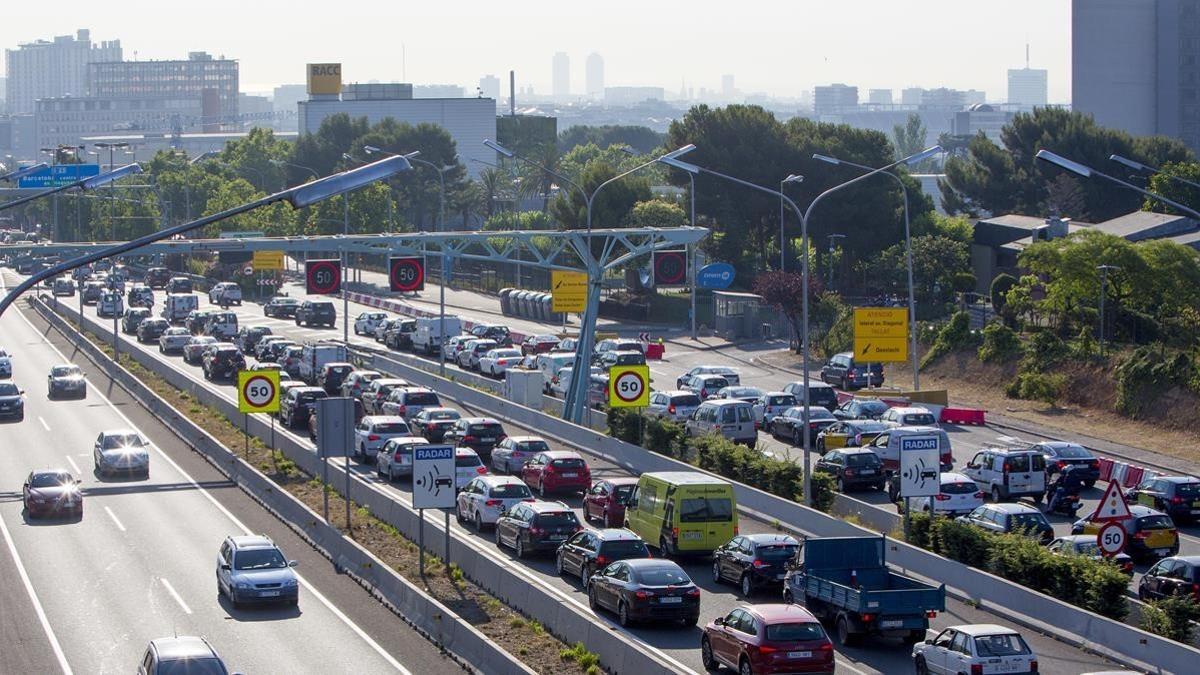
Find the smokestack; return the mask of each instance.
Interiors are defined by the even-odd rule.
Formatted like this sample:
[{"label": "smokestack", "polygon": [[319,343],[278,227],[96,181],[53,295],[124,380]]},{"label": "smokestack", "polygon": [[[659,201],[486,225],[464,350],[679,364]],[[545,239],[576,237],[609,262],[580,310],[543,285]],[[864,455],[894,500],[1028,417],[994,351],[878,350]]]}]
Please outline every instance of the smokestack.
[{"label": "smokestack", "polygon": [[510,115],[515,117],[515,71],[510,69]]}]

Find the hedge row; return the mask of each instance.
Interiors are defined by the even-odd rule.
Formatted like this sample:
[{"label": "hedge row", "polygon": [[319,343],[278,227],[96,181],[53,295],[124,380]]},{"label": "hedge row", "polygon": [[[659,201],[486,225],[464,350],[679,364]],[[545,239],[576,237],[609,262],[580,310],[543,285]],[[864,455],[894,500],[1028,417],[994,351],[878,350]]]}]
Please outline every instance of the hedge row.
[{"label": "hedge row", "polygon": [[980,528],[940,516],[931,518],[927,513],[913,513],[907,537],[908,542],[962,563],[986,570],[999,576],[1110,618],[1122,620],[1129,611],[1125,595],[1129,580],[1113,563],[1073,555],[1055,555],[1032,538],[1016,534],[992,534]]}]

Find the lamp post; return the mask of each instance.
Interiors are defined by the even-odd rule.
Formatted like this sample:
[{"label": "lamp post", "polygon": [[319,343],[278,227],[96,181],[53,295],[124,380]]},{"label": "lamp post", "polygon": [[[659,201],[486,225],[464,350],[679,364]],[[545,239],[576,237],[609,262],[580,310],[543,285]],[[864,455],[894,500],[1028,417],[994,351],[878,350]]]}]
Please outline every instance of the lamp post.
[{"label": "lamp post", "polygon": [[[781,197],[780,202],[780,262],[779,271],[785,271],[785,259],[787,249],[785,235],[785,212],[783,199]],[[790,174],[780,182],[780,187],[779,192],[782,194],[784,190],[784,186],[789,183],[798,183],[804,180],[803,176],[795,174]]]},{"label": "lamp post", "polygon": [[1161,203],[1165,204],[1185,213],[1200,222],[1200,213],[1175,201],[1099,171],[1044,149],[1037,152],[1036,158],[1063,168],[1085,178],[1097,177],[1105,179],[1132,190]]},{"label": "lamp post", "polygon": [[804,491],[805,504],[811,506],[811,486],[810,455],[811,435],[808,431],[810,415],[809,387],[810,381],[809,358],[809,291],[809,261],[808,220],[815,206],[830,194],[860,182],[880,172],[886,171],[898,165],[916,163],[942,150],[939,146],[934,146],[921,152],[827,189],[816,197],[805,211],[801,211],[797,205],[781,191],[759,185],[725,174],[682,161],[674,157],[659,159],[665,164],[695,174],[705,173],[763,192],[777,196],[786,202],[801,219],[803,253],[802,258],[802,345],[804,401],[802,409],[803,435]]},{"label": "lamp post", "polygon": [[[919,376],[919,368],[916,341],[916,321],[915,298],[911,234],[909,211],[909,203],[907,187],[899,176],[889,170],[881,172],[897,182],[902,190],[905,224],[905,231],[906,267],[908,287],[909,321],[909,348],[911,365],[913,376],[913,389],[920,391]],[[875,168],[824,155],[814,154],[814,159],[837,165],[845,165],[871,172],[877,171]],[[937,151],[942,150],[938,146]]]},{"label": "lamp post", "polygon": [[1154,167],[1113,153],[1108,159],[1136,171],[1141,171],[1152,174],[1160,174],[1169,179],[1196,188],[1200,188],[1200,183],[1162,172],[1161,168]]},{"label": "lamp post", "polygon": [[1098,265],[1096,269],[1100,271],[1101,279],[1101,290],[1099,306],[1099,346],[1101,355],[1103,356],[1106,336],[1105,309],[1107,281],[1109,271],[1120,271],[1121,267],[1113,265],[1102,264]]},{"label": "lamp post", "polygon": [[835,240],[847,238],[845,234],[833,233],[826,236],[829,241],[829,246],[828,250],[829,254],[829,271],[828,286],[831,291],[833,288],[833,284],[834,270],[833,257],[836,251],[835,244]]},{"label": "lamp post", "polygon": [[[95,147],[108,150],[110,156],[109,169],[112,170],[114,163],[114,151],[119,148],[123,149],[129,147],[128,142],[99,142],[93,144]],[[111,241],[117,241],[115,223],[115,181],[109,183],[110,195],[113,199],[110,205],[110,215]]]}]

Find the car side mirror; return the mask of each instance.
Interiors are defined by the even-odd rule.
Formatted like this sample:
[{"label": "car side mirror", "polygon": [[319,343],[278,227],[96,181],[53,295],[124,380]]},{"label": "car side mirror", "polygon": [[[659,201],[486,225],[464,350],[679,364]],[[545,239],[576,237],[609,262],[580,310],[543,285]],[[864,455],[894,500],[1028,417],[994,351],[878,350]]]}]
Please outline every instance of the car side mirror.
[{"label": "car side mirror", "polygon": [[718,626],[723,626],[725,625],[725,621],[724,617],[718,617],[714,619],[714,624]]},{"label": "car side mirror", "polygon": [[934,643],[935,642],[931,639],[926,639],[925,641],[924,639],[924,644],[929,645],[933,645]]},{"label": "car side mirror", "polygon": [[222,563],[219,568],[223,571],[229,571],[232,569],[231,568],[230,564],[226,563]]},{"label": "car side mirror", "polygon": [[291,560],[287,562],[288,566],[289,567],[294,568],[298,566],[300,561],[296,560]]},{"label": "car side mirror", "polygon": [[629,498],[626,502],[626,506],[629,508],[636,508],[638,505],[638,498]]}]

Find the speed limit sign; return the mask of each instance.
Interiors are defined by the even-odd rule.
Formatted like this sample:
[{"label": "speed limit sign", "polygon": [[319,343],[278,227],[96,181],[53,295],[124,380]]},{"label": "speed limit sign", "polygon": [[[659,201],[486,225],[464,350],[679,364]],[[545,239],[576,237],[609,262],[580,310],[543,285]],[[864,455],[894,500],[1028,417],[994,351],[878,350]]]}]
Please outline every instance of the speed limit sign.
[{"label": "speed limit sign", "polygon": [[648,366],[614,366],[609,369],[609,406],[613,408],[624,407],[647,407],[649,398],[649,373]]},{"label": "speed limit sign", "polygon": [[238,372],[238,397],[239,411],[245,413],[273,413],[278,411],[280,406],[279,396],[280,382],[279,371],[274,370],[252,371],[243,370]]},{"label": "speed limit sign", "polygon": [[1114,556],[1122,551],[1126,543],[1127,533],[1123,525],[1119,522],[1109,522],[1099,529],[1097,536],[1097,544],[1103,554],[1107,556]]}]

